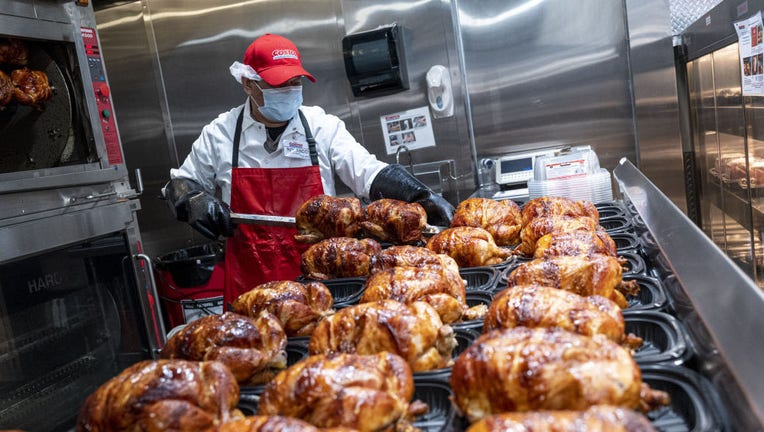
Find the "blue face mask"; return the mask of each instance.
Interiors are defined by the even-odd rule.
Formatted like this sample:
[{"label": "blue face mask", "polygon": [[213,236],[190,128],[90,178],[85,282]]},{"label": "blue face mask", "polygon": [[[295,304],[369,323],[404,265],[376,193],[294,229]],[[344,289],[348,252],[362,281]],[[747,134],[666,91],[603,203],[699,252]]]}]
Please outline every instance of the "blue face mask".
[{"label": "blue face mask", "polygon": [[303,101],[302,94],[302,85],[267,89],[263,89],[258,85],[263,95],[263,106],[260,106],[255,102],[261,114],[270,120],[278,122],[284,122],[289,120],[295,116]]}]

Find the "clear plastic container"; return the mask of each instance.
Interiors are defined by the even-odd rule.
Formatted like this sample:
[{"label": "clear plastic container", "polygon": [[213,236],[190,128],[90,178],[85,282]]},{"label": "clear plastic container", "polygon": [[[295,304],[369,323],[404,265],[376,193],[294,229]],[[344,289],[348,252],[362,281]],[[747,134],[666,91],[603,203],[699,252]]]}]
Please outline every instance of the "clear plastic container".
[{"label": "clear plastic container", "polygon": [[598,173],[600,169],[599,161],[595,152],[590,149],[582,149],[551,156],[549,155],[541,156],[535,160],[534,167],[534,180],[549,180],[575,178]]},{"label": "clear plastic container", "polygon": [[613,200],[611,176],[609,171],[601,167],[595,174],[584,174],[580,176],[549,180],[539,180],[533,179],[528,181],[529,195],[529,199],[532,199],[544,196],[555,196],[564,197],[576,200],[587,200],[595,203],[609,201]]}]

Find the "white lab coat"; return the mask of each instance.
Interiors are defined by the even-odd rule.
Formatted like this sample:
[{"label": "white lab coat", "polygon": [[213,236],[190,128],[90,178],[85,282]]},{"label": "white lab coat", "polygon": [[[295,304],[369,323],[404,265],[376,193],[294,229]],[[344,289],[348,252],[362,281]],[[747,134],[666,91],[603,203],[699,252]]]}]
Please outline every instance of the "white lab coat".
[{"label": "white lab coat", "polygon": [[[305,116],[315,140],[324,192],[329,195],[335,195],[334,172],[359,197],[367,198],[373,179],[387,164],[380,161],[356,141],[339,118],[316,106],[301,106],[301,110]],[[236,121],[241,105],[221,115],[203,128],[201,135],[193,144],[191,151],[179,169],[171,169],[171,178],[186,178],[194,180],[212,193],[217,185],[221,188],[223,200],[230,205],[232,149]],[[307,166],[311,164],[305,132],[299,117],[295,116],[284,131],[275,152],[269,154],[264,148],[266,126],[252,118],[249,103],[245,102],[239,153],[239,168],[282,168]]]}]

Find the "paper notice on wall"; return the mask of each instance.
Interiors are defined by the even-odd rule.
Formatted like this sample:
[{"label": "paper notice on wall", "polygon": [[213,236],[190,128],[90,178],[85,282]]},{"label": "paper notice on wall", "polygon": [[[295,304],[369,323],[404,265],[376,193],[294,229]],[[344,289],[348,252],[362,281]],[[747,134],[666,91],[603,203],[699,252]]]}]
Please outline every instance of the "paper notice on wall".
[{"label": "paper notice on wall", "polygon": [[740,64],[742,88],[742,94],[745,96],[764,95],[764,43],[762,42],[763,32],[761,10],[749,18],[745,20],[734,23],[735,29],[738,35]]},{"label": "paper notice on wall", "polygon": [[394,154],[402,145],[411,150],[427,147],[435,146],[434,135],[429,110],[427,106],[397,113],[380,116],[381,125],[386,147],[386,151],[388,155]]}]

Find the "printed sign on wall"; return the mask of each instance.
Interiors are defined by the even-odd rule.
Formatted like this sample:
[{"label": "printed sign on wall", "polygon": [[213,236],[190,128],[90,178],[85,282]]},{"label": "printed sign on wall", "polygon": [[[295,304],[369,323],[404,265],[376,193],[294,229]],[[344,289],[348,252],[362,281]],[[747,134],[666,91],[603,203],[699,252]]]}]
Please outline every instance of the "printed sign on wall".
[{"label": "printed sign on wall", "polygon": [[435,146],[434,134],[432,127],[429,110],[426,106],[397,113],[380,116],[381,125],[385,141],[386,151],[388,155],[395,154],[402,144],[410,150],[433,146]]},{"label": "printed sign on wall", "polygon": [[764,50],[762,21],[761,12],[759,11],[749,18],[745,20],[734,23],[735,29],[738,36],[742,91],[744,96],[764,95]]}]

